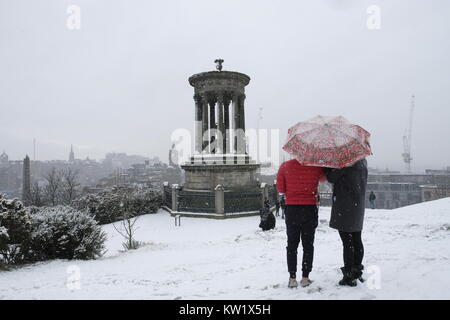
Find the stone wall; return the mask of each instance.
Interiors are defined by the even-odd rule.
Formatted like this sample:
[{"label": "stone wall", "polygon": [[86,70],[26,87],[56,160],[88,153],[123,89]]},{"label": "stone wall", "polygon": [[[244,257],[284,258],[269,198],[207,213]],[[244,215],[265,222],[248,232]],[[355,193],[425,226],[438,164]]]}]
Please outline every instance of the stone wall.
[{"label": "stone wall", "polygon": [[213,190],[218,185],[222,185],[225,189],[234,190],[242,190],[253,191],[258,188],[257,173],[258,165],[246,164],[248,165],[187,165],[182,167],[185,171],[185,184],[183,188],[193,190]]}]

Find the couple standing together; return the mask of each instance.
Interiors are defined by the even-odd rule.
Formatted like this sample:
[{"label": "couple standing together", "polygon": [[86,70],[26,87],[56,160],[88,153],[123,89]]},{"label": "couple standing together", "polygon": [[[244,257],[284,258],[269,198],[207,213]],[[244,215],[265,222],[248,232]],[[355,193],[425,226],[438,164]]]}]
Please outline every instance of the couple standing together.
[{"label": "couple standing together", "polygon": [[367,180],[367,161],[363,159],[341,169],[334,169],[312,166],[301,165],[297,160],[293,159],[283,163],[278,171],[276,183],[278,192],[285,194],[286,207],[285,216],[287,235],[287,263],[290,276],[288,286],[292,288],[298,286],[297,277],[297,250],[301,240],[303,249],[301,286],[305,287],[312,283],[309,277],[313,264],[315,231],[318,224],[318,182],[328,180],[333,186],[332,206],[330,222],[330,227],[338,230],[343,246],[344,267],[341,268],[343,275],[339,285],[356,286],[358,280],[363,281],[362,277],[364,248],[361,238],[361,233],[363,225],[365,206],[365,196]]}]

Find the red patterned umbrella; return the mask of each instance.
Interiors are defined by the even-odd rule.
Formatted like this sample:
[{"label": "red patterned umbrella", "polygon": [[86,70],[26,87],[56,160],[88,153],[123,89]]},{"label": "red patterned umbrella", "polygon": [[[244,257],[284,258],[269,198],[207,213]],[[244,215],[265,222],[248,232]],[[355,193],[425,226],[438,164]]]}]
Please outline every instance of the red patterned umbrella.
[{"label": "red patterned umbrella", "polygon": [[299,122],[288,130],[288,137],[283,149],[290,154],[294,155],[299,162],[304,165],[337,168],[342,168],[366,157],[372,154],[369,141],[370,137],[370,133],[357,125],[352,124],[342,116],[334,117],[317,116],[304,122]]}]

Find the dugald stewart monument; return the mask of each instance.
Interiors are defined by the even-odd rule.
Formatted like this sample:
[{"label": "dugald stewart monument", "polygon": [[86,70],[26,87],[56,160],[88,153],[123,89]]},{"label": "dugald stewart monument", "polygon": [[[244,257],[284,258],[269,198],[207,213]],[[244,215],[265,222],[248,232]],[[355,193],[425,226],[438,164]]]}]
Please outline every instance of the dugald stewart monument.
[{"label": "dugald stewart monument", "polygon": [[194,74],[189,79],[190,85],[194,87],[195,114],[195,152],[181,167],[185,172],[185,182],[183,186],[174,185],[170,187],[166,184],[164,193],[166,207],[174,214],[220,218],[234,217],[258,214],[265,200],[274,200],[276,192],[274,187],[259,183],[257,176],[260,165],[249,156],[245,133],[245,87],[250,83],[250,77],[242,73],[222,70],[224,59],[215,60],[217,70]]}]

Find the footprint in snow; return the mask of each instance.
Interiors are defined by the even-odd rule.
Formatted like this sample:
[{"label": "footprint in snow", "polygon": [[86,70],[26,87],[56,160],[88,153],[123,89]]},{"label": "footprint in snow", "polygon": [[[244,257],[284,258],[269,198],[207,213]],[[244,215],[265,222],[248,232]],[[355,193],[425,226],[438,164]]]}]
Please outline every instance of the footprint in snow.
[{"label": "footprint in snow", "polygon": [[319,286],[314,286],[316,287],[311,287],[307,289],[307,293],[309,294],[316,293],[320,293],[325,289]]}]

